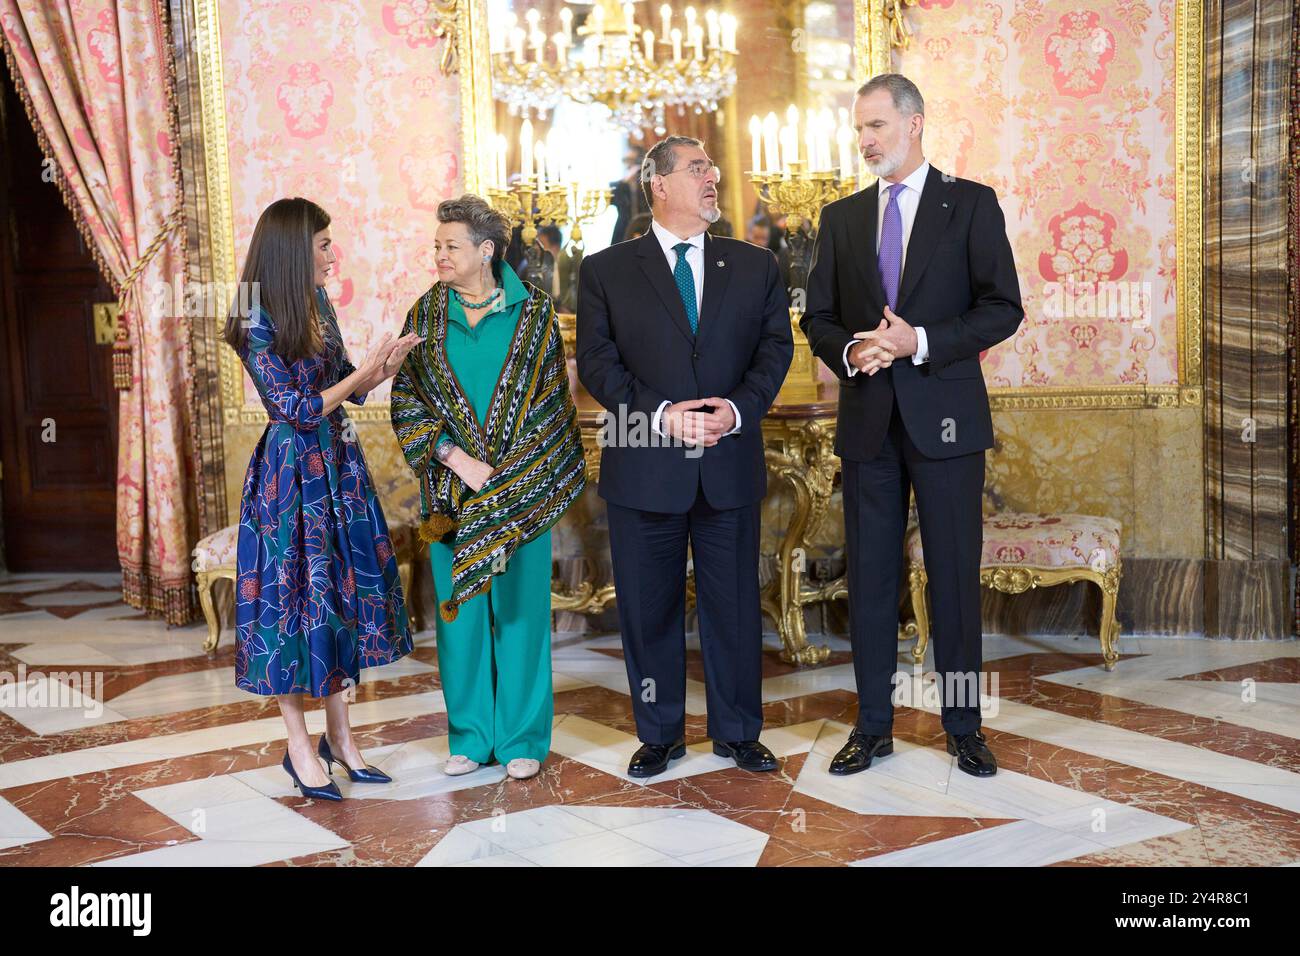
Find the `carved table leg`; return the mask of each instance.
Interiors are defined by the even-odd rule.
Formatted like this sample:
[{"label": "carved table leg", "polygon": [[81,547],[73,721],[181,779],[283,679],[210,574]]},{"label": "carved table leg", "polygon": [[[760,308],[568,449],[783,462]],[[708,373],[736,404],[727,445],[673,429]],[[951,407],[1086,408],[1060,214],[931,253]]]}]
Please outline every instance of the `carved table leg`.
[{"label": "carved table leg", "polygon": [[827,509],[837,466],[833,452],[833,430],[820,421],[802,421],[792,427],[770,420],[764,426],[776,446],[766,448],[767,464],[773,475],[786,481],[794,493],[794,511],[777,554],[776,576],[765,590],[762,603],[765,612],[773,618],[783,642],[782,660],[799,665],[819,664],[830,655],[826,645],[810,645],[807,640],[802,607],[826,597],[821,591],[805,592],[803,581],[806,564],[807,538],[819,527]]},{"label": "carved table leg", "polygon": [[909,571],[909,584],[915,623],[916,641],[911,653],[913,660],[917,665],[923,663],[929,639],[927,577],[923,566],[913,565]]}]

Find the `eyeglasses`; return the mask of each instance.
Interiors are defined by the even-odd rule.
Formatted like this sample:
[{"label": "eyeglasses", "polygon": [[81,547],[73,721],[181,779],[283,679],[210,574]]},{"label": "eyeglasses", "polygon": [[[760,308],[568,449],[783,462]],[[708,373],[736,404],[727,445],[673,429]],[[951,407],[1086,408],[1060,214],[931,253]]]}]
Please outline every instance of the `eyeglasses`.
[{"label": "eyeglasses", "polygon": [[686,166],[666,174],[660,174],[665,176],[672,175],[684,171],[690,172],[693,178],[699,180],[703,179],[711,172],[715,182],[720,181],[721,175],[721,171],[718,166],[708,164],[703,161],[696,160],[690,163]]}]

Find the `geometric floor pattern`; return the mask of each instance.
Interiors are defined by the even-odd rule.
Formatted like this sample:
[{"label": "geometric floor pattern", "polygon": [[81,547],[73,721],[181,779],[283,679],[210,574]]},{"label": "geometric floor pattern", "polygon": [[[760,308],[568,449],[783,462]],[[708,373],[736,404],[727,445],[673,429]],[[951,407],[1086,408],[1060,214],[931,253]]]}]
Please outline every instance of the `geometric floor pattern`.
[{"label": "geometric floor pattern", "polygon": [[[748,774],[713,754],[705,730],[703,667],[697,650],[688,651],[687,754],[660,777],[634,781],[623,772],[636,742],[618,635],[556,634],[553,643],[555,719],[551,754],[535,779],[513,782],[495,765],[461,777],[446,777],[447,725],[431,632],[422,633],[414,655],[389,667],[365,671],[350,713],[367,760],[396,778],[391,787],[356,786],[340,781],[346,801],[330,804],[300,797],[281,768],[284,729],[275,703],[235,689],[230,630],[215,655],[202,652],[203,626],[169,629],[123,605],[115,575],[0,576],[0,865],[190,866],[530,866],[1295,865],[1300,862],[1300,644],[1124,636],[1116,669],[1105,672],[1095,636],[985,636],[985,671],[997,685],[982,727],[1001,768],[993,779],[975,779],[954,769],[937,716],[903,647],[898,663],[915,705],[896,709],[894,753],[852,778],[831,777],[825,770],[852,724],[857,706],[847,642],[829,637],[830,659],[817,669],[785,666],[770,635],[764,662],[764,741],[780,759],[776,773]],[[319,707],[306,715],[313,734],[324,729]]]}]

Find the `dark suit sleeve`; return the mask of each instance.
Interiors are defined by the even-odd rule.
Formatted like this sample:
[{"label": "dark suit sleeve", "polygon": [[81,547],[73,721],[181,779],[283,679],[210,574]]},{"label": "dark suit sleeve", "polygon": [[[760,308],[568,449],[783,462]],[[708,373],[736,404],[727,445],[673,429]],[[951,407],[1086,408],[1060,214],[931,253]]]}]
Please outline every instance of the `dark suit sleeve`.
[{"label": "dark suit sleeve", "polygon": [[759,341],[749,367],[737,388],[723,397],[733,402],[740,413],[742,429],[756,428],[773,403],[784,381],[793,357],[793,340],[790,322],[789,303],[775,255],[768,250],[764,256],[766,289],[762,329]]},{"label": "dark suit sleeve", "polygon": [[835,271],[834,229],[826,220],[828,210],[823,210],[819,222],[807,284],[805,311],[800,321],[800,326],[810,345],[812,352],[819,358],[841,379],[849,379],[843,359],[845,348],[854,338],[843,324]]},{"label": "dark suit sleeve", "polygon": [[986,186],[978,191],[968,241],[968,259],[973,304],[969,310],[951,320],[928,324],[921,322],[926,331],[930,364],[941,365],[976,356],[1014,334],[1024,316],[1014,259],[1005,228],[1005,221],[994,190]]},{"label": "dark suit sleeve", "polygon": [[583,258],[579,273],[579,287],[576,317],[576,359],[579,380],[589,393],[607,410],[615,412],[622,406],[630,412],[641,412],[650,418],[667,399],[635,377],[624,365],[612,333],[608,299],[593,258]]}]

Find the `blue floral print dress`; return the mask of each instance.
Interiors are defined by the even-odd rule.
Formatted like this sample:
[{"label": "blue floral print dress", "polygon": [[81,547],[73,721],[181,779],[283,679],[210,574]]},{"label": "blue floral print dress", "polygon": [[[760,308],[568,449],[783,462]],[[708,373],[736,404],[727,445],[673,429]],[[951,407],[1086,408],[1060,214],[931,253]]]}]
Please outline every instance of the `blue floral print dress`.
[{"label": "blue floral print dress", "polygon": [[254,310],[241,358],[271,419],[252,455],[243,486],[237,546],[236,683],[242,689],[261,695],[306,693],[314,697],[327,697],[359,682],[361,668],[384,665],[413,651],[413,644],[389,532],[358,441],[341,406],[323,417],[321,392],[353,373],[332,306],[323,288],[316,290],[323,345],[321,355],[288,363],[273,351],[274,325],[266,311]]}]

